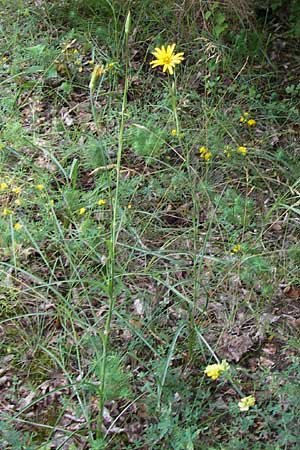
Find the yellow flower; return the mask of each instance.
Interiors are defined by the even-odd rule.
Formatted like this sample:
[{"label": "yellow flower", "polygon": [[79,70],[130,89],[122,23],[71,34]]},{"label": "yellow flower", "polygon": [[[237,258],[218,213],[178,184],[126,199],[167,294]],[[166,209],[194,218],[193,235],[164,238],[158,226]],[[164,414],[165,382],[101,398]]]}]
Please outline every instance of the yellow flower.
[{"label": "yellow flower", "polygon": [[248,126],[251,127],[256,125],[256,121],[253,119],[249,119],[247,122]]},{"label": "yellow flower", "polygon": [[240,123],[244,123],[246,121],[245,117],[241,116],[239,120]]},{"label": "yellow flower", "polygon": [[223,360],[221,364],[214,364],[208,365],[204,371],[204,372],[206,375],[214,380],[218,379],[222,373],[228,370],[229,370],[230,367],[226,360]]},{"label": "yellow flower", "polygon": [[79,209],[79,214],[81,215],[85,214],[86,210],[87,209],[83,207]]},{"label": "yellow flower", "polygon": [[211,159],[212,155],[212,153],[204,146],[199,149],[200,157],[201,158],[206,159],[204,160],[208,162]]},{"label": "yellow flower", "polygon": [[246,119],[249,115],[249,112],[244,112],[243,115]]},{"label": "yellow flower", "polygon": [[79,67],[78,72],[81,73],[83,72],[83,67],[81,67],[83,66]]},{"label": "yellow flower", "polygon": [[18,197],[17,200],[16,198],[14,202],[16,206],[20,206],[21,205],[21,201]]},{"label": "yellow flower", "polygon": [[172,129],[171,131],[171,135],[174,136],[178,135],[177,134],[177,130],[176,129]]},{"label": "yellow flower", "polygon": [[164,45],[160,48],[155,48],[154,52],[151,53],[157,58],[149,63],[154,68],[158,66],[162,66],[163,72],[169,71],[170,75],[174,74],[173,73],[173,69],[176,64],[180,64],[183,60],[184,53],[182,52],[175,54],[174,51],[176,44],[167,45],[166,49]]},{"label": "yellow flower", "polygon": [[127,206],[128,209],[131,209],[132,207],[131,203],[130,205],[129,203]]},{"label": "yellow flower", "polygon": [[13,187],[12,190],[12,192],[16,194],[20,194],[21,192],[21,188],[19,187]]},{"label": "yellow flower", "polygon": [[8,184],[5,182],[1,182],[0,185],[0,190],[6,190],[8,188]]},{"label": "yellow flower", "polygon": [[235,253],[233,254],[240,252],[241,250],[241,246],[242,245],[238,244],[234,246],[233,245],[232,252],[233,253]]},{"label": "yellow flower", "polygon": [[250,407],[252,407],[255,405],[256,401],[255,397],[252,395],[250,395],[250,396],[242,398],[239,402],[238,404],[240,411],[248,411]]},{"label": "yellow flower", "polygon": [[246,155],[248,150],[247,151],[247,147],[243,146],[239,146],[237,150],[237,151],[243,155]]},{"label": "yellow flower", "polygon": [[2,215],[5,216],[13,214],[13,211],[11,209],[5,208],[4,208],[2,212]]},{"label": "yellow flower", "polygon": [[102,206],[106,204],[106,200],[104,199],[99,199],[97,203],[99,206]]},{"label": "yellow flower", "polygon": [[42,184],[37,184],[36,187],[37,190],[42,191],[44,189],[44,185]]},{"label": "yellow flower", "polygon": [[14,229],[17,231],[20,231],[22,229],[23,225],[19,223],[15,223],[14,225]]}]

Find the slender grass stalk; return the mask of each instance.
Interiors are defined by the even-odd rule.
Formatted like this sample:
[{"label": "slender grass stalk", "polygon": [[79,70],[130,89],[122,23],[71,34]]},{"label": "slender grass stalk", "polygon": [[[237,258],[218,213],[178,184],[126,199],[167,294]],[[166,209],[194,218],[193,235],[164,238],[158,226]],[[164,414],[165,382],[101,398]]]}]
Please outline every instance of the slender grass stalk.
[{"label": "slender grass stalk", "polygon": [[[199,281],[200,277],[199,274],[202,264],[202,259],[199,261],[198,254],[198,224],[199,210],[198,199],[196,193],[196,189],[195,174],[193,168],[190,163],[190,152],[188,148],[184,155],[184,159],[191,190],[191,194],[193,206],[193,213],[192,217],[193,227],[193,251],[194,255],[193,274],[193,299],[188,309],[189,319],[189,323],[188,328],[189,332],[188,343],[188,349],[189,359],[192,359],[195,340],[195,321],[196,303],[198,296],[200,283]],[[174,80],[171,85],[169,76],[168,81],[170,91],[172,110],[176,128],[176,134],[181,148],[184,149],[184,144],[182,140],[182,136],[181,127],[177,107],[177,98],[176,75],[174,72]],[[202,253],[205,252],[203,248]]]},{"label": "slender grass stalk", "polygon": [[103,335],[103,348],[102,361],[100,375],[99,400],[99,410],[97,424],[97,438],[101,438],[102,434],[103,414],[105,398],[106,376],[106,372],[108,356],[110,332],[111,328],[111,323],[114,310],[116,297],[115,292],[115,274],[116,252],[119,223],[118,213],[119,209],[119,199],[120,177],[121,161],[124,142],[125,114],[127,104],[128,84],[129,58],[129,53],[128,42],[130,26],[130,12],[129,10],[125,24],[125,79],[122,104],[121,117],[118,141],[118,146],[116,170],[116,183],[113,201],[112,204],[113,210],[112,215],[111,234],[111,238],[109,242],[109,257],[108,261],[109,265],[107,283],[107,289],[109,301],[109,307],[105,325],[105,329]]}]

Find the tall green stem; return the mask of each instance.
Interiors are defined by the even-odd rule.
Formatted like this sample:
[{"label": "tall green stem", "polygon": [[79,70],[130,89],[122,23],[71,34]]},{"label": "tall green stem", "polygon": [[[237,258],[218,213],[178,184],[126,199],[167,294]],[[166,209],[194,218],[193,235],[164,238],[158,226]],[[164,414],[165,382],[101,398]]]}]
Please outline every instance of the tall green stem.
[{"label": "tall green stem", "polygon": [[118,219],[119,201],[120,172],[124,141],[125,113],[127,104],[128,84],[129,58],[128,42],[130,23],[130,12],[128,12],[125,25],[125,80],[122,104],[120,128],[119,129],[118,146],[116,170],[116,183],[114,197],[112,203],[113,210],[112,214],[111,237],[109,244],[109,256],[108,260],[109,266],[107,281],[107,289],[109,302],[109,306],[103,336],[103,348],[101,369],[100,376],[99,399],[99,411],[97,427],[97,439],[102,437],[103,414],[105,398],[106,378],[106,373],[111,325],[112,318],[114,310],[116,297],[115,294],[115,268],[116,258],[117,234],[119,218]]},{"label": "tall green stem", "polygon": [[[195,180],[190,162],[190,151],[186,151],[184,156],[186,168],[191,188],[191,193],[193,204],[193,231],[194,253],[193,282],[194,286],[192,306],[189,306],[189,337],[188,348],[189,358],[192,358],[195,339],[195,318],[196,302],[198,297],[199,287],[199,278],[198,255],[198,223],[199,211],[197,198],[195,188]],[[172,109],[176,128],[176,132],[180,146],[183,148],[181,128],[177,110],[176,83],[176,77],[174,73],[174,80],[171,85],[169,77],[168,81],[171,97]]]}]

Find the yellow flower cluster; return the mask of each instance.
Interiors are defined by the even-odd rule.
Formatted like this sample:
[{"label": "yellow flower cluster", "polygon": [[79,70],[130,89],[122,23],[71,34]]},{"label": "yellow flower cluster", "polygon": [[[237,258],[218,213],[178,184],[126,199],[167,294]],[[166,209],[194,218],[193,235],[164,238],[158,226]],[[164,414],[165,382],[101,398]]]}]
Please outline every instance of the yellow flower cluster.
[{"label": "yellow flower cluster", "polygon": [[223,372],[228,371],[230,367],[226,360],[223,360],[221,364],[214,364],[208,365],[204,371],[204,372],[206,375],[214,380],[218,379]]},{"label": "yellow flower cluster", "polygon": [[255,397],[252,395],[245,397],[240,400],[238,404],[240,411],[248,411],[250,407],[252,407],[255,405],[256,401]]},{"label": "yellow flower cluster", "polygon": [[226,145],[224,149],[224,154],[227,158],[231,158],[234,152],[235,151],[238,153],[244,156],[247,154],[248,150],[246,146],[239,146],[234,150],[231,146],[227,145]]},{"label": "yellow flower cluster", "polygon": [[13,213],[14,212],[10,209],[5,207],[2,212],[2,215],[5,216],[12,215]]},{"label": "yellow flower cluster", "polygon": [[256,120],[252,118],[249,117],[249,113],[248,112],[244,112],[242,116],[240,117],[239,122],[241,123],[245,123],[250,127],[252,127],[256,125]]},{"label": "yellow flower cluster", "polygon": [[239,253],[241,250],[241,245],[239,244],[237,244],[233,246],[232,251],[233,254]]},{"label": "yellow flower cluster", "polygon": [[14,224],[14,228],[16,231],[20,231],[22,229],[23,225],[17,222],[17,223]]},{"label": "yellow flower cluster", "polygon": [[199,151],[200,155],[200,159],[201,158],[208,162],[211,159],[212,155],[212,154],[206,147],[202,146],[203,147],[200,147]]}]

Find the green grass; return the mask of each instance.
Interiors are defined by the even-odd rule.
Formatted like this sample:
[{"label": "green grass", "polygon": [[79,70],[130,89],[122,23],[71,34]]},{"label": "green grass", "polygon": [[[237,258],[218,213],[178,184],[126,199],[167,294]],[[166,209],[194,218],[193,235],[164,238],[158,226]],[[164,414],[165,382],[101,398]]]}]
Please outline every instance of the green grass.
[{"label": "green grass", "polygon": [[[299,244],[299,94],[295,56],[300,49],[294,34],[295,16],[287,33],[276,31],[276,6],[272,23],[261,23],[247,8],[190,0],[181,5],[170,2],[109,1],[35,2],[16,2],[0,1],[0,73],[1,93],[0,116],[0,322],[1,448],[8,449],[154,449],[296,449],[300,445],[297,430],[299,423]],[[176,41],[178,51],[185,51],[185,62],[176,68],[176,81],[149,67],[153,47]],[[215,381],[203,374],[207,365],[227,358],[231,369]],[[241,398],[252,395],[256,398],[255,406],[242,413],[237,405]],[[89,85],[95,63],[105,68],[91,93]],[[252,128],[239,120],[246,111],[257,123]],[[204,145],[212,154],[207,162],[198,151]],[[288,74],[282,71],[281,58],[289,65]],[[124,25],[131,10],[131,27]],[[246,155],[239,151],[240,145],[247,148]]]}]

